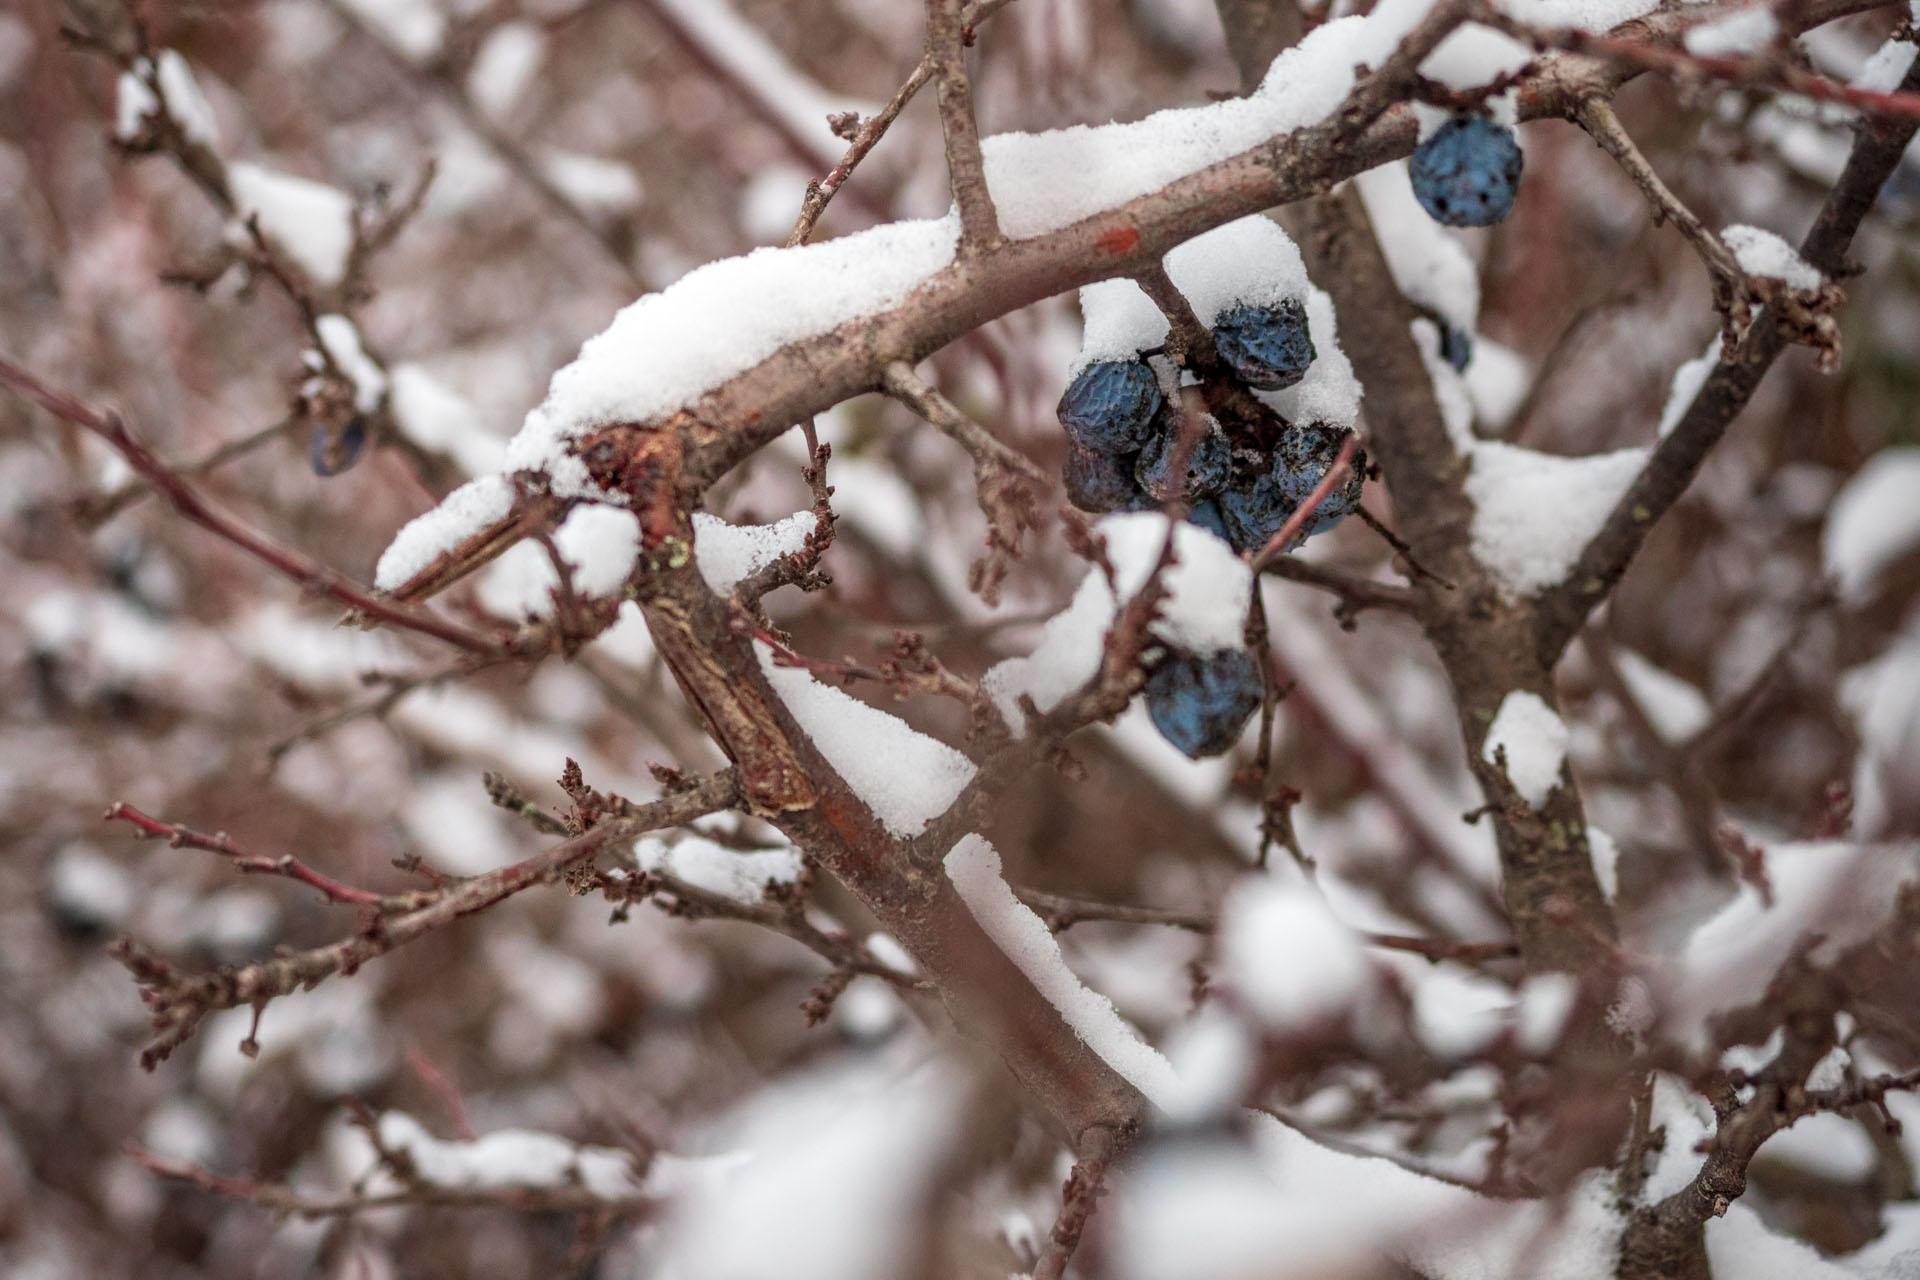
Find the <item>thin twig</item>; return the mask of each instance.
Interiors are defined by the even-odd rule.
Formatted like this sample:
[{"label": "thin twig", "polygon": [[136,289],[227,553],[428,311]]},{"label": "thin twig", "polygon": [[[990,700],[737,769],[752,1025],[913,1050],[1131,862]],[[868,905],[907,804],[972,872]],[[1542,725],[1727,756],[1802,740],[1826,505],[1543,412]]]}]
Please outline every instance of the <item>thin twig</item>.
[{"label": "thin twig", "polygon": [[972,567],[971,588],[990,604],[996,602],[999,587],[1013,559],[1019,555],[1025,531],[1036,528],[1041,496],[1049,489],[1047,479],[1035,464],[990,434],[903,362],[893,362],[884,371],[883,389],[961,446],[973,460],[978,502],[988,521],[988,553]]},{"label": "thin twig", "polygon": [[927,56],[935,78],[950,182],[960,214],[962,256],[981,253],[993,247],[1000,239],[998,216],[986,180],[980,140],[965,63],[963,0],[928,0]]},{"label": "thin twig", "polygon": [[1359,446],[1358,434],[1350,431],[1343,441],[1331,465],[1318,483],[1269,541],[1249,562],[1257,574],[1292,544],[1295,538],[1313,516],[1323,501],[1346,480]]},{"label": "thin twig", "polygon": [[167,823],[124,803],[116,803],[103,814],[106,821],[125,821],[137,828],[144,839],[165,839],[171,846],[201,849],[223,857],[242,873],[280,876],[313,887],[333,903],[371,907],[384,912],[409,910],[425,904],[426,895],[416,894],[386,896],[352,886],[332,878],[289,855],[273,857],[248,852],[223,832],[209,834],[178,824]]},{"label": "thin twig", "polygon": [[1061,1208],[1031,1275],[1033,1280],[1061,1280],[1103,1192],[1107,1171],[1124,1149],[1131,1135],[1117,1132],[1109,1126],[1101,1125],[1089,1129],[1081,1138],[1076,1162],[1064,1186]]},{"label": "thin twig", "polygon": [[185,518],[224,539],[301,586],[336,601],[372,619],[432,637],[476,655],[496,656],[503,647],[487,636],[429,614],[386,601],[334,569],[277,544],[210,503],[183,477],[168,467],[134,437],[116,413],[94,409],[75,398],[48,386],[23,368],[0,355],[0,383],[63,420],[93,433],[119,452],[137,474],[165,496]]},{"label": "thin twig", "polygon": [[1637,185],[1653,207],[1655,224],[1671,222],[1698,254],[1711,279],[1714,304],[1722,319],[1723,340],[1730,346],[1740,340],[1751,321],[1752,287],[1746,274],[1724,243],[1665,185],[1620,122],[1610,103],[1596,95],[1581,103],[1574,119]]}]

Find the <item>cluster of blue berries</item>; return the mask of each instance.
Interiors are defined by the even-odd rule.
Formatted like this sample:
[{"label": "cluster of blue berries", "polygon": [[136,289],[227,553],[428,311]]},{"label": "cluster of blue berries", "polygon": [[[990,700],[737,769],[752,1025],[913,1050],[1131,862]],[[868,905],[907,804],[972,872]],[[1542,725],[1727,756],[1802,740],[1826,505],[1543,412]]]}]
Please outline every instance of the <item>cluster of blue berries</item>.
[{"label": "cluster of blue berries", "polygon": [[1426,212],[1444,225],[1463,227],[1487,226],[1505,219],[1512,209],[1522,169],[1522,155],[1513,131],[1481,115],[1456,115],[1417,146],[1409,164],[1409,174],[1414,195]]},{"label": "cluster of blue berries", "polygon": [[[1144,351],[1131,359],[1090,362],[1074,377],[1058,405],[1058,416],[1071,441],[1063,478],[1070,502],[1089,513],[1150,510],[1184,501],[1188,519],[1243,552],[1256,552],[1268,543],[1325,477],[1348,433],[1322,424],[1286,424],[1270,449],[1236,443],[1193,397],[1170,396]],[[1148,676],[1144,701],[1158,732],[1191,758],[1219,755],[1231,747],[1265,696],[1260,668],[1252,655],[1237,648],[1202,654],[1172,648]],[[1305,308],[1297,297],[1272,303],[1232,305],[1215,316],[1211,326],[1216,349],[1234,380],[1257,390],[1281,390],[1301,382],[1316,357]],[[1357,466],[1347,482],[1325,498],[1300,533],[1301,539],[1332,526],[1357,506],[1363,481]]]}]

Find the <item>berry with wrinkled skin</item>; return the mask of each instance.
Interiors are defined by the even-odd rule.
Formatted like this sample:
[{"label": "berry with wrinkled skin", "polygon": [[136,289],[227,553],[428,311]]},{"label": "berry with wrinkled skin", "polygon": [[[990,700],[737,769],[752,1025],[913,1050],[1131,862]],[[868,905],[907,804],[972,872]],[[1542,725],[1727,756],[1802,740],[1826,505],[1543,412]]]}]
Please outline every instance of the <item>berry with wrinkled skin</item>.
[{"label": "berry with wrinkled skin", "polygon": [[[1332,427],[1309,425],[1290,427],[1281,436],[1271,469],[1222,493],[1219,500],[1234,548],[1245,553],[1263,548],[1328,473],[1348,432]],[[1356,452],[1346,480],[1326,496],[1300,531],[1293,545],[1338,523],[1358,505],[1362,490],[1364,457]]]},{"label": "berry with wrinkled skin", "polygon": [[1191,505],[1186,516],[1186,522],[1204,529],[1230,544],[1231,540],[1223,514],[1217,502],[1211,499],[1205,499]]},{"label": "berry with wrinkled skin", "polygon": [[1264,390],[1280,390],[1300,382],[1316,356],[1303,303],[1292,297],[1268,306],[1241,305],[1228,309],[1214,320],[1212,328],[1216,349],[1241,380],[1252,387]]},{"label": "berry with wrinkled skin", "polygon": [[1102,361],[1089,364],[1075,376],[1060,400],[1056,414],[1071,438],[1084,448],[1112,454],[1126,453],[1140,448],[1152,434],[1155,416],[1165,402],[1155,372],[1142,361]]},{"label": "berry with wrinkled skin", "polygon": [[1140,486],[1161,502],[1183,499],[1190,501],[1212,495],[1225,487],[1232,474],[1231,446],[1217,424],[1210,421],[1195,436],[1185,458],[1184,483],[1176,483],[1171,467],[1183,429],[1179,414],[1168,413],[1161,416],[1163,430],[1146,443],[1136,463],[1135,476]]},{"label": "berry with wrinkled skin", "polygon": [[1065,490],[1069,501],[1080,510],[1094,514],[1151,509],[1156,505],[1153,498],[1140,488],[1135,478],[1136,457],[1132,454],[1110,454],[1087,449],[1070,442],[1062,473]]},{"label": "berry with wrinkled skin", "polygon": [[1264,690],[1260,670],[1252,656],[1243,649],[1224,649],[1207,655],[1173,649],[1148,678],[1145,688],[1147,711],[1158,732],[1186,755],[1195,759],[1223,754],[1235,744],[1253,713],[1263,704]]},{"label": "berry with wrinkled skin", "polygon": [[1503,220],[1512,209],[1522,168],[1522,155],[1512,130],[1480,115],[1455,116],[1417,147],[1408,167],[1413,191],[1421,206],[1437,221],[1452,227],[1486,226]]}]

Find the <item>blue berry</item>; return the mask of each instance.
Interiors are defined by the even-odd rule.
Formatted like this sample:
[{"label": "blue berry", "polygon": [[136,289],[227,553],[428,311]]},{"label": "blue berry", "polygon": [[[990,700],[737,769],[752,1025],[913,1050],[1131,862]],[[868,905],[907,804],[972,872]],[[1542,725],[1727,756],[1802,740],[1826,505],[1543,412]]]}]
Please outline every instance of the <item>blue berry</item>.
[{"label": "blue berry", "polygon": [[1503,220],[1512,209],[1522,167],[1522,155],[1512,130],[1476,114],[1453,117],[1414,150],[1409,169],[1413,192],[1423,208],[1437,221],[1450,226],[1486,226]]},{"label": "blue berry", "polygon": [[1139,455],[1134,473],[1141,487],[1162,503],[1178,498],[1189,500],[1209,496],[1224,488],[1231,477],[1232,467],[1231,447],[1218,425],[1209,421],[1202,432],[1197,434],[1187,452],[1183,483],[1176,483],[1172,470],[1173,458],[1183,431],[1180,415],[1170,413],[1161,415],[1162,432],[1149,440]]},{"label": "blue berry", "polygon": [[1282,389],[1300,382],[1316,355],[1302,301],[1289,297],[1269,306],[1239,305],[1224,312],[1213,321],[1214,344],[1224,360],[1248,386],[1266,390]]},{"label": "blue berry", "polygon": [[366,423],[357,414],[336,434],[324,426],[316,428],[310,442],[310,466],[314,473],[323,477],[330,477],[351,468],[358,460],[366,442]]},{"label": "blue berry", "polygon": [[1165,401],[1154,373],[1143,361],[1102,361],[1089,364],[1069,383],[1056,412],[1068,435],[1083,448],[1114,454],[1130,452],[1144,444],[1152,432],[1154,418]]},{"label": "blue berry", "polygon": [[[1264,547],[1325,477],[1348,433],[1342,430],[1316,425],[1289,427],[1280,439],[1271,468],[1220,495],[1219,502],[1230,533],[1229,542],[1243,553]],[[1363,486],[1362,457],[1356,453],[1346,481],[1328,494],[1302,529],[1295,544],[1338,523],[1358,505]]]},{"label": "blue berry", "polygon": [[1227,649],[1204,655],[1174,649],[1149,676],[1145,687],[1147,711],[1158,732],[1186,755],[1195,759],[1223,754],[1235,744],[1253,712],[1263,704],[1264,691],[1260,670],[1252,656],[1243,649]]},{"label": "blue berry", "polygon": [[1224,541],[1232,543],[1224,516],[1218,503],[1212,499],[1205,499],[1194,503],[1188,509],[1186,521],[1210,532]]},{"label": "blue berry", "polygon": [[1101,453],[1069,442],[1067,459],[1062,472],[1067,497],[1075,508],[1094,514],[1150,509],[1156,505],[1152,497],[1141,489],[1135,479],[1135,455]]},{"label": "blue berry", "polygon": [[1440,356],[1458,372],[1463,372],[1472,359],[1473,341],[1469,333],[1443,321],[1440,330]]}]

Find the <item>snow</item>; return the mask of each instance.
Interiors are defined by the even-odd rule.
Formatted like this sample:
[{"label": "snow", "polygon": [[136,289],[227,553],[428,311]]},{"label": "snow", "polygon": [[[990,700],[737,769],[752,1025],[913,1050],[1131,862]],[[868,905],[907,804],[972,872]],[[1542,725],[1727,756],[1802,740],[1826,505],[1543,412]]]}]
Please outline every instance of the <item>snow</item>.
[{"label": "snow", "polygon": [[497,472],[504,453],[504,442],[485,431],[478,408],[415,363],[396,365],[390,372],[389,403],[400,432],[416,446],[449,456],[470,477]]},{"label": "snow", "polygon": [[1083,286],[1078,295],[1084,323],[1082,344],[1079,354],[1066,372],[1069,379],[1090,364],[1103,361],[1131,361],[1139,352],[1163,346],[1171,328],[1165,316],[1133,279],[1114,279]]},{"label": "snow", "polygon": [[1705,1230],[1708,1259],[1712,1276],[1738,1277],[1742,1280],[1858,1280],[1858,1273],[1826,1258],[1803,1241],[1773,1232],[1747,1203],[1735,1200],[1723,1217],[1708,1220]]},{"label": "snow", "polygon": [[1638,447],[1578,458],[1551,455],[1502,442],[1486,441],[1475,443],[1464,489],[1476,508],[1471,532],[1474,554],[1508,590],[1520,596],[1536,594],[1562,581],[1573,568],[1586,544],[1596,535],[1645,462],[1649,451]]},{"label": "snow", "polygon": [[[1099,666],[1106,636],[1120,607],[1101,570],[1091,567],[1066,609],[1048,621],[1034,650],[1026,656],[1007,660],[988,670],[981,683],[1017,737],[1026,731],[1018,700],[1025,693],[1044,714],[1093,677]],[[1246,565],[1221,539],[1183,521],[1175,530],[1174,550],[1177,560],[1160,579],[1169,592],[1162,602],[1162,616],[1151,624],[1152,635],[1166,642],[1200,654],[1243,645],[1244,624],[1251,597],[1252,577]],[[1165,542],[1168,519],[1159,513],[1132,513],[1105,517],[1094,528],[1104,538],[1121,600],[1131,599],[1146,582]]]},{"label": "snow", "polygon": [[698,835],[687,834],[672,842],[653,836],[644,837],[634,844],[634,855],[640,870],[667,875],[693,886],[746,905],[759,905],[764,899],[768,884],[790,885],[797,881],[803,868],[800,853],[791,847],[749,851],[730,849]]},{"label": "snow", "polygon": [[332,365],[353,385],[355,409],[362,414],[371,414],[379,408],[388,391],[388,377],[385,370],[365,352],[359,331],[351,319],[343,315],[329,314],[317,317],[314,322],[315,334]]},{"label": "snow", "polygon": [[1539,1056],[1547,1055],[1559,1042],[1579,995],[1581,983],[1575,975],[1562,972],[1545,972],[1527,976],[1521,987],[1515,1013],[1519,1044],[1523,1052]]},{"label": "snow", "polygon": [[374,578],[377,589],[394,592],[428,568],[436,558],[451,551],[463,541],[509,516],[515,501],[514,484],[498,475],[480,477],[452,491],[441,503],[403,526],[379,559]]},{"label": "snow", "polygon": [[1858,844],[1846,840],[1773,845],[1766,849],[1766,867],[1774,892],[1774,906],[1766,907],[1755,887],[1743,883],[1728,903],[1694,930],[1670,965],[1655,977],[1678,1034],[1699,1041],[1703,1035],[1705,1019],[1717,1010],[1743,1007],[1761,999],[1782,963],[1810,936],[1822,938],[1808,955],[1816,963],[1830,958],[1885,921],[1900,884],[1920,867],[1920,844]]},{"label": "snow", "polygon": [[1492,431],[1505,431],[1525,402],[1532,385],[1532,372],[1525,358],[1513,349],[1482,335],[1474,335],[1471,359],[1462,376],[1476,419]]},{"label": "snow", "polygon": [[1615,664],[1624,683],[1661,738],[1671,746],[1686,742],[1710,721],[1711,710],[1706,698],[1695,686],[1660,668],[1633,650],[1621,648],[1615,651]]},{"label": "snow", "polygon": [[[621,594],[639,556],[640,533],[637,519],[625,508],[588,503],[576,506],[553,533],[554,548],[570,569],[573,590],[583,599],[604,598]],[[516,620],[545,617],[553,611],[553,593],[560,583],[551,558],[542,544],[525,539],[485,566],[476,586],[481,605],[502,618]]]},{"label": "snow", "polygon": [[1857,1122],[1845,1116],[1831,1113],[1820,1113],[1796,1119],[1792,1125],[1768,1138],[1756,1157],[1782,1160],[1817,1176],[1841,1182],[1861,1183],[1870,1179],[1879,1164],[1879,1154],[1872,1140]]},{"label": "snow", "polygon": [[1849,480],[1833,501],[1822,537],[1822,562],[1826,573],[1833,577],[1843,599],[1858,605],[1870,599],[1880,573],[1920,545],[1920,446],[1907,445],[1881,449]]},{"label": "snow", "polygon": [[1448,961],[1436,965],[1418,957],[1402,956],[1392,961],[1407,981],[1413,999],[1413,1028],[1419,1040],[1430,1052],[1443,1059],[1467,1057],[1485,1048],[1510,1024],[1515,994],[1505,984]]},{"label": "snow", "polygon": [[471,774],[442,770],[416,783],[395,817],[419,853],[436,869],[455,875],[471,876],[486,874],[517,861],[526,851],[508,836],[501,811],[492,805]]},{"label": "snow", "polygon": [[695,537],[694,554],[701,573],[709,588],[722,597],[730,594],[739,583],[783,557],[805,550],[806,541],[817,525],[812,511],[802,511],[768,524],[736,526],[708,513],[694,513],[692,520]]},{"label": "snow", "polygon": [[960,752],[907,726],[904,721],[818,681],[804,669],[777,665],[772,647],[756,639],[754,649],[769,684],[830,765],[896,838],[917,836],[927,824],[949,809],[975,775],[975,766]]},{"label": "snow", "polygon": [[1596,876],[1610,902],[1618,896],[1618,862],[1620,850],[1616,839],[1602,829],[1589,825],[1587,832],[1589,850]]},{"label": "snow", "polygon": [[1902,40],[1887,40],[1874,54],[1853,81],[1852,87],[1873,92],[1891,93],[1896,90],[1912,66],[1918,49],[1912,43]]},{"label": "snow", "polygon": [[328,185],[245,162],[233,162],[226,169],[238,219],[254,218],[262,233],[318,285],[329,289],[342,282],[354,240],[353,201],[344,193]]},{"label": "snow", "polygon": [[1212,324],[1220,314],[1238,305],[1266,306],[1303,295],[1309,285],[1305,266],[1297,247],[1275,222],[1256,214],[1230,222],[1175,246],[1163,259],[1169,276],[1203,323]]},{"label": "snow", "polygon": [[439,51],[447,23],[446,17],[433,0],[342,0],[346,8],[373,30],[375,34],[415,62],[424,62]]},{"label": "snow", "polygon": [[[214,152],[220,142],[215,118],[185,59],[173,49],[163,49],[153,58],[139,58],[119,76],[117,85],[115,139],[127,143],[139,134],[148,120],[160,117],[163,97],[166,110],[188,141]],[[159,93],[153,91],[157,82]]]},{"label": "snow", "polygon": [[877,114],[881,105],[827,91],[797,72],[777,46],[756,26],[742,18],[727,0],[650,0],[682,30],[707,58],[721,65],[723,79],[753,95],[768,112],[780,120],[783,130],[806,146],[823,171],[838,165],[846,145],[829,130],[828,116],[852,110],[864,118]]},{"label": "snow", "polygon": [[1062,1016],[1079,1038],[1156,1106],[1163,1106],[1183,1096],[1171,1064],[1127,1023],[1108,998],[1086,987],[1066,964],[1057,939],[1038,916],[1017,898],[1002,876],[1000,855],[979,835],[967,835],[945,857],[947,876],[980,925]]},{"label": "snow", "polygon": [[1373,985],[1373,970],[1359,937],[1333,916],[1323,897],[1311,888],[1271,876],[1244,877],[1223,904],[1217,941],[1220,979],[1239,995],[1249,1012],[1267,1027],[1283,1031],[1308,1029],[1320,1023],[1344,1019]]},{"label": "snow", "polygon": [[1158,1101],[1174,1124],[1193,1125],[1226,1118],[1240,1103],[1254,1079],[1258,1061],[1257,1046],[1246,1023],[1215,1000],[1204,1004],[1193,1017],[1174,1028],[1165,1047],[1178,1082],[1172,1092]]},{"label": "snow", "polygon": [[1605,32],[1625,22],[1644,16],[1659,7],[1658,0],[1499,0],[1499,8],[1509,17],[1540,28],[1569,27],[1596,33]]},{"label": "snow", "polygon": [[496,118],[505,116],[521,98],[539,70],[547,50],[547,38],[542,28],[532,22],[515,20],[502,23],[487,34],[474,56],[467,78],[468,93],[486,115]]},{"label": "snow", "polygon": [[1779,24],[1770,8],[1756,6],[1734,12],[1724,17],[1692,27],[1684,35],[1684,45],[1690,53],[1704,57],[1720,57],[1753,53],[1772,43],[1779,33]]},{"label": "snow", "polygon": [[1536,811],[1544,806],[1553,789],[1558,785],[1571,737],[1565,722],[1536,694],[1517,689],[1506,694],[1489,729],[1482,751],[1482,759],[1498,768],[1498,753],[1504,751],[1507,776],[1521,796]]},{"label": "snow", "polygon": [[614,214],[626,213],[637,207],[645,197],[644,185],[635,170],[625,162],[587,154],[550,148],[543,155],[543,166],[549,179],[570,201],[586,210]]},{"label": "snow", "polygon": [[1219,1141],[1167,1141],[1148,1147],[1120,1177],[1102,1216],[1115,1224],[1118,1237],[1109,1253],[1121,1280],[1263,1280],[1276,1274],[1276,1258],[1287,1276],[1373,1275],[1372,1261],[1396,1258],[1433,1280],[1596,1280],[1612,1274],[1622,1221],[1612,1204],[1611,1180],[1602,1173],[1589,1174],[1562,1200],[1495,1201],[1379,1159],[1326,1148],[1264,1116],[1250,1117],[1254,1149]]},{"label": "snow", "polygon": [[1777,278],[1796,290],[1818,290],[1824,282],[1820,272],[1805,261],[1787,241],[1772,232],[1746,225],[1729,225],[1721,231],[1720,238],[1748,275]]},{"label": "snow", "polygon": [[601,598],[617,594],[625,586],[640,552],[640,531],[637,517],[623,508],[597,504],[585,504],[575,507],[554,533],[555,547],[563,560],[572,567],[572,585],[577,594],[589,598]]},{"label": "snow", "polygon": [[436,1140],[415,1118],[403,1112],[388,1111],[379,1116],[378,1129],[382,1144],[409,1157],[418,1176],[429,1185],[445,1188],[546,1188],[580,1185],[601,1198],[625,1198],[640,1195],[644,1187],[634,1173],[633,1157],[620,1149],[578,1145],[551,1134],[515,1129],[498,1130],[469,1142]]},{"label": "snow", "polygon": [[826,242],[793,248],[766,248],[697,268],[661,292],[647,295],[622,310],[606,330],[585,344],[577,358],[555,374],[547,395],[508,447],[508,468],[549,471],[563,496],[579,496],[592,490],[583,463],[564,454],[565,442],[604,423],[649,421],[688,404],[710,388],[766,359],[785,345],[899,304],[916,286],[952,260],[958,223],[951,220],[897,222]]},{"label": "snow", "polygon": [[46,873],[46,892],[49,904],[68,918],[92,922],[103,928],[118,928],[124,925],[136,905],[135,885],[128,871],[87,844],[68,844],[49,862]]},{"label": "snow", "polygon": [[1396,284],[1410,301],[1430,308],[1461,332],[1473,334],[1481,303],[1478,270],[1459,236],[1440,225],[1420,207],[1412,192],[1406,161],[1395,161],[1360,174],[1356,181]]},{"label": "snow", "polygon": [[1704,354],[1677,366],[1671,382],[1668,397],[1663,407],[1656,434],[1662,438],[1668,435],[1679,422],[1710,375],[1720,362],[1721,341],[1717,336],[1711,339]]},{"label": "snow", "polygon": [[951,1145],[962,1138],[965,1081],[931,1067],[904,1073],[882,1055],[844,1060],[778,1081],[749,1096],[707,1134],[706,1145],[724,1154],[699,1162],[667,1218],[657,1256],[636,1274],[683,1280],[734,1280],[775,1275],[785,1280],[887,1280],[913,1274],[919,1223],[952,1163]]},{"label": "snow", "polygon": [[[1420,70],[1425,76],[1455,90],[1468,90],[1489,84],[1526,66],[1535,56],[1531,48],[1507,34],[1478,23],[1468,23],[1455,30],[1422,62]],[[1486,100],[1490,119],[1511,129],[1518,124],[1517,91],[1509,89]],[[1413,107],[1422,138],[1428,137],[1454,113],[1427,103],[1416,102]]]},{"label": "snow", "polygon": [[[1274,60],[1259,87],[1250,95],[1204,106],[1163,110],[1134,123],[1075,126],[1043,133],[1005,133],[982,139],[984,169],[1003,233],[1016,240],[1038,236],[1153,192],[1201,168],[1323,119],[1355,84],[1355,66],[1378,67],[1430,7],[1430,0],[1388,0],[1366,15],[1326,21]],[[1488,62],[1469,43],[1461,60],[1471,74],[1485,69]]]},{"label": "snow", "polygon": [[1908,793],[1916,762],[1920,760],[1920,611],[1915,611],[1881,657],[1847,671],[1839,683],[1840,701],[1853,719],[1861,744],[1853,779],[1855,829],[1864,832],[1878,831],[1886,822],[1892,802]]}]

